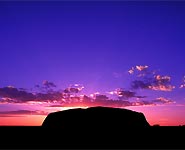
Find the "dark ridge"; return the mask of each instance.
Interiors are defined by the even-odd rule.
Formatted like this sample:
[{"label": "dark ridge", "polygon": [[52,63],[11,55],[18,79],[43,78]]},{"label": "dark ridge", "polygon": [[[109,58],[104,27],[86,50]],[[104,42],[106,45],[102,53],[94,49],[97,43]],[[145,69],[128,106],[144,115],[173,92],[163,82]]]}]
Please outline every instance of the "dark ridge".
[{"label": "dark ridge", "polygon": [[42,125],[44,127],[59,127],[65,129],[84,129],[86,128],[94,130],[104,130],[113,128],[117,130],[121,130],[125,127],[148,127],[150,126],[145,117],[143,113],[133,111],[125,109],[118,108],[104,107],[89,107],[91,108],[83,109],[81,108],[73,109],[62,111],[51,113],[46,117]]}]

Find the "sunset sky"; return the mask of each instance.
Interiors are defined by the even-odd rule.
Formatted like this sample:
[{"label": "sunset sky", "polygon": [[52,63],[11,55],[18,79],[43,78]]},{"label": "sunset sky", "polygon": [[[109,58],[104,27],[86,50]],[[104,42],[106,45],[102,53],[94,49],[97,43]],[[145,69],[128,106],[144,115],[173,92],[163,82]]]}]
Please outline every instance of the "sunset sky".
[{"label": "sunset sky", "polygon": [[[78,100],[83,107],[84,94],[91,101],[103,105],[114,105],[115,100],[121,107],[141,112],[143,112],[148,122],[152,125],[156,124],[172,126],[185,124],[185,70],[184,66],[185,62],[185,2],[175,2],[170,1],[162,2],[128,2],[124,1],[90,2],[81,1],[71,2],[58,1],[54,2],[49,1],[15,2],[5,2],[1,1],[0,4],[0,116],[0,125],[41,125],[47,114],[51,112],[77,107],[73,102]],[[68,103],[68,107],[62,106]]]}]

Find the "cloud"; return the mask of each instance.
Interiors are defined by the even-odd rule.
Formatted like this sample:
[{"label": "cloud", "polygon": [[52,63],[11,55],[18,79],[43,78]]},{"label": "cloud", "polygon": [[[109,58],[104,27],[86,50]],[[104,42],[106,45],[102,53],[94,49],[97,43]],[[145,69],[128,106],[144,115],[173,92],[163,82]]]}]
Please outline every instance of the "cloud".
[{"label": "cloud", "polygon": [[158,97],[160,98],[156,98],[156,100],[152,101],[157,103],[159,102],[160,103],[166,104],[175,103],[175,101],[162,97]]},{"label": "cloud", "polygon": [[35,88],[34,91],[35,89],[38,93],[38,91],[44,93],[53,92],[54,90],[54,88],[58,87],[52,82],[45,80],[44,80],[41,85],[37,84],[36,84],[34,88]]},{"label": "cloud", "polygon": [[71,101],[72,98],[73,100],[75,96],[76,97],[78,93],[80,93],[84,88],[84,86],[79,84],[73,84],[75,85],[70,85],[69,87],[64,90],[63,91],[62,95],[64,99],[62,100],[67,101]]},{"label": "cloud", "polygon": [[139,96],[135,94],[137,93],[132,91],[126,90],[121,89],[123,88],[119,88],[117,89],[113,90],[115,91],[106,92],[111,95],[115,95],[119,98],[117,99],[123,100],[127,100],[131,98],[146,98],[146,96]]},{"label": "cloud", "polygon": [[[171,102],[173,101],[167,100],[169,101],[162,99],[156,99],[155,101],[139,100],[141,99],[135,101],[131,101],[120,99],[111,99],[109,98],[105,95],[96,95],[96,98],[94,99],[85,95],[84,96],[81,100],[77,101],[76,100],[72,101],[69,103],[61,103],[61,105],[51,105],[48,107],[87,107],[100,106],[117,107],[121,108],[131,106],[146,106],[146,105],[150,106],[154,106],[158,103],[166,104]],[[144,98],[145,98],[145,96],[139,96],[137,97]]]},{"label": "cloud", "polygon": [[154,79],[152,85],[149,86],[149,89],[155,90],[166,91],[171,91],[176,87],[171,85],[170,84],[171,77],[167,76],[156,75],[155,77],[154,75]]},{"label": "cloud", "polygon": [[167,76],[155,75],[153,78],[149,77],[150,78],[145,77],[145,78],[139,80],[135,80],[131,82],[131,87],[134,89],[147,89],[159,91],[171,91],[176,87],[172,85],[171,86],[171,81],[170,83],[171,77]]},{"label": "cloud", "polygon": [[85,95],[80,99],[82,100],[77,100],[71,101],[68,103],[62,103],[61,106],[64,107],[87,107],[100,106],[117,107],[122,107],[131,106],[132,104],[131,102],[124,100],[126,101],[120,100],[114,100],[110,99],[105,95],[100,94],[93,97],[89,97]]},{"label": "cloud", "polygon": [[185,88],[185,84],[181,84],[179,88]]},{"label": "cloud", "polygon": [[182,80],[182,82],[179,88],[185,88],[185,75]]},{"label": "cloud", "polygon": [[95,95],[95,101],[107,101],[109,98],[105,95],[103,95],[99,94],[100,95],[96,94],[98,95]]},{"label": "cloud", "polygon": [[24,103],[32,101],[38,101],[42,102],[49,101],[56,101],[54,100],[60,101],[63,97],[61,92],[56,91],[45,93],[34,93],[34,94],[30,92],[20,90],[16,88],[12,87],[2,87],[4,88],[0,88],[0,103]]},{"label": "cloud", "polygon": [[155,85],[157,86],[153,85],[155,86],[149,86],[149,89],[153,90],[162,91],[172,91],[175,87],[176,86],[168,85]]},{"label": "cloud", "polygon": [[63,90],[58,90],[58,91],[55,89],[56,90],[50,89],[55,87],[57,86],[53,83],[46,80],[44,81],[43,81],[42,85],[35,85],[36,91],[29,91],[23,88],[16,88],[12,86],[9,86],[0,88],[0,103],[28,103],[33,102],[31,103],[42,102],[59,102],[68,101],[70,97],[74,97],[77,93],[81,92],[84,87],[85,86],[83,86],[79,84],[70,85],[69,87],[62,91]]},{"label": "cloud", "polygon": [[[80,84],[75,84],[71,85],[63,90],[59,90],[53,89],[57,86],[52,82],[45,80],[43,81],[42,85],[36,85],[37,91],[32,92],[23,88],[16,88],[11,86],[0,88],[0,103],[24,103],[32,105],[37,104],[44,104],[48,103],[49,107],[62,107],[69,106],[67,107],[85,106],[83,107],[89,106],[104,105],[102,106],[119,107],[145,105],[153,105],[158,102],[165,104],[171,102],[164,99],[157,99],[154,101],[149,101],[141,100],[147,97],[145,96],[141,96],[136,93],[133,89],[145,89],[165,91],[171,91],[174,87],[170,83],[171,77],[167,76],[155,75],[150,71],[148,70],[148,66],[137,66],[134,68],[133,66],[131,69],[142,73],[145,72],[145,76],[137,77],[137,80],[132,81],[131,86],[133,90],[130,90],[119,88],[109,92],[106,92],[111,95],[105,95],[98,92],[93,93],[89,96],[80,94],[84,87],[84,86]],[[27,111],[19,111],[25,113]]]},{"label": "cloud", "polygon": [[[133,102],[128,101],[128,96],[129,98],[133,97],[138,98],[137,100],[141,98],[146,98],[146,96],[138,96],[134,94],[136,93],[129,91],[125,91],[120,89],[118,90],[117,88],[117,91],[115,90],[114,92],[117,92],[117,96],[116,94],[117,98],[116,99],[112,99],[106,95],[102,94],[101,94],[98,92],[96,92],[92,94],[89,95],[91,96],[84,95],[76,96],[72,96],[68,98],[65,98],[65,100],[58,102],[55,104],[52,103],[49,105],[45,107],[87,107],[100,106],[117,107],[135,106],[135,103]],[[145,105],[151,104],[146,102],[145,102],[141,102],[136,104]]]},{"label": "cloud", "polygon": [[46,80],[44,80],[42,84],[46,87],[48,88],[55,87],[57,86],[52,82],[50,82]]},{"label": "cloud", "polygon": [[151,70],[147,65],[141,66],[143,65],[136,65],[136,66],[131,68],[128,72],[131,74],[136,75],[135,77],[137,77],[131,83],[131,88],[134,89],[147,89],[159,91],[171,91],[176,87],[172,85],[171,84],[171,77],[169,76],[163,76],[159,74],[158,75],[156,70]]},{"label": "cloud", "polygon": [[124,90],[120,88],[118,89],[116,89],[115,93],[115,95],[116,93],[120,100],[121,99],[127,99],[135,97],[136,93],[131,91]]},{"label": "cloud", "polygon": [[136,69],[140,71],[146,70],[148,67],[147,65],[143,66],[139,65],[141,66],[136,66]]},{"label": "cloud", "polygon": [[129,74],[133,74],[135,69],[133,66],[128,72]]},{"label": "cloud", "polygon": [[[74,84],[62,91],[46,90],[47,91],[40,90],[36,92],[31,92],[27,91],[22,88],[16,88],[11,86],[0,88],[0,103],[21,103],[38,102],[55,102],[55,101],[59,102],[63,101],[67,101],[67,98],[74,97],[75,92],[76,93],[78,93],[84,88],[82,85],[78,84]],[[51,82],[45,81],[42,84],[48,88],[53,87],[55,87],[55,84]],[[39,85],[35,85],[40,88],[41,86]]]},{"label": "cloud", "polygon": [[20,115],[46,115],[49,114],[43,111],[33,110],[34,111],[28,110],[18,110],[14,111],[0,111],[0,117],[16,117]]},{"label": "cloud", "polygon": [[121,89],[123,88],[120,88],[116,89],[114,91],[108,92],[106,92],[112,95],[117,95],[118,97],[127,98],[127,99],[130,98],[135,97],[135,95],[136,93],[131,91],[125,90]]},{"label": "cloud", "polygon": [[97,97],[95,96],[101,94],[98,92],[96,92],[91,94],[90,93],[90,97],[94,99]]},{"label": "cloud", "polygon": [[17,88],[11,87],[2,87],[4,88],[0,88],[0,97],[3,97],[4,99],[13,101],[14,99],[14,102],[26,101],[30,101],[35,99],[35,95],[34,95],[31,93],[24,91],[18,90]]},{"label": "cloud", "polygon": [[115,100],[109,99],[110,98],[105,95],[101,94],[98,94],[94,95],[94,97],[89,97],[85,95],[82,97],[78,99],[76,99],[76,97],[71,101],[69,102],[61,103],[61,105],[53,105],[50,107],[56,107],[54,106],[59,107],[57,106],[64,107],[84,107],[101,106],[117,107],[121,107],[130,106],[133,104],[131,102],[127,101],[117,100],[119,99]]},{"label": "cloud", "polygon": [[63,91],[65,92],[63,93],[78,93],[82,91],[84,87],[83,85],[77,84],[73,84],[75,85],[71,85]]},{"label": "cloud", "polygon": [[38,101],[52,101],[50,102],[54,101],[58,101],[62,100],[63,97],[62,92],[55,91],[52,93],[37,93],[35,96],[35,100]]},{"label": "cloud", "polygon": [[145,71],[150,67],[146,65],[142,66],[143,65],[136,65],[136,66],[131,68],[128,72],[130,74],[132,74],[136,71],[140,71],[138,72]]}]

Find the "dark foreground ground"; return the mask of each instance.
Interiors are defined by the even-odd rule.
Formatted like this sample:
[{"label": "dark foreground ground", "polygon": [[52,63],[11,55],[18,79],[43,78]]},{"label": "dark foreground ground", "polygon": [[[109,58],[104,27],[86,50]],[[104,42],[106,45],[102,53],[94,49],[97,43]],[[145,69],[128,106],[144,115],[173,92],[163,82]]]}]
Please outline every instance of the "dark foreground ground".
[{"label": "dark foreground ground", "polygon": [[80,148],[107,148],[105,149],[111,148],[115,149],[115,148],[144,149],[156,148],[175,149],[185,149],[185,127],[180,126],[176,127],[166,127],[162,126],[158,127],[140,128],[130,128],[116,129],[106,128],[99,130],[94,130],[87,127],[83,129],[79,130],[75,128],[75,123],[73,128],[66,130],[62,130],[59,128],[53,128],[48,129],[40,126],[36,127],[0,127],[0,148],[14,149],[29,148],[33,149],[40,148],[44,149],[63,148],[77,149]]},{"label": "dark foreground ground", "polygon": [[166,127],[150,126],[145,117],[144,114],[125,109],[112,108],[102,107],[94,107],[86,109],[76,109],[50,113],[43,122],[42,126],[34,127],[0,127],[0,148],[11,148],[15,149],[26,148],[24,149],[31,148],[44,148],[42,149],[65,148],[75,149],[82,148],[107,148],[105,149],[114,148],[122,148],[139,149],[144,148],[148,149],[155,148],[166,148],[170,149],[185,148],[185,127],[181,126],[177,127]]}]

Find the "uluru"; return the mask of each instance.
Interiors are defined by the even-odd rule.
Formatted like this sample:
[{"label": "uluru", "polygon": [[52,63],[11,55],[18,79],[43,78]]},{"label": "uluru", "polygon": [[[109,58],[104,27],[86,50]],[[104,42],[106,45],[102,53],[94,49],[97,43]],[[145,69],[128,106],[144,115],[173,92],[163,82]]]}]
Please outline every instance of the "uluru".
[{"label": "uluru", "polygon": [[68,109],[68,110],[61,111],[50,113],[45,119],[42,124],[43,127],[59,127],[65,129],[84,129],[88,128],[95,129],[101,129],[99,130],[106,129],[121,129],[124,127],[150,127],[150,125],[147,121],[143,113],[130,110],[121,108],[115,108],[98,106],[97,107],[81,108]]}]

